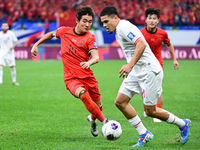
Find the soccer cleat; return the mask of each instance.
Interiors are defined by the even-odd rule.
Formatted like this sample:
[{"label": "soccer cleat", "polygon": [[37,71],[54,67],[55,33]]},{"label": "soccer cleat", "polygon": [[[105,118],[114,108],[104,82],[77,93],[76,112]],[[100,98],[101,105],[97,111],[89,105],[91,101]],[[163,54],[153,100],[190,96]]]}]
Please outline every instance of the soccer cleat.
[{"label": "soccer cleat", "polygon": [[145,133],[141,135],[139,135],[139,139],[137,143],[138,144],[136,144],[131,147],[142,147],[148,142],[153,139],[154,135],[149,131],[147,129],[146,133]]},{"label": "soccer cleat", "polygon": [[90,114],[87,118],[88,122],[89,121],[91,125],[91,132],[94,137],[97,137],[98,135],[98,128],[96,123],[96,119],[95,121],[91,119],[91,115]]},{"label": "soccer cleat", "polygon": [[156,122],[161,122],[161,120],[157,118],[153,118],[153,122],[155,123]]},{"label": "soccer cleat", "polygon": [[13,82],[13,85],[19,86],[20,84],[17,82]]},{"label": "soccer cleat", "polygon": [[143,114],[145,118],[148,117],[145,111],[144,110],[144,114]]},{"label": "soccer cleat", "polygon": [[181,132],[181,143],[184,144],[189,140],[189,135],[190,135],[189,131],[190,123],[191,123],[190,119],[183,119],[184,123],[185,121],[185,126],[184,126],[180,128],[179,128]]}]

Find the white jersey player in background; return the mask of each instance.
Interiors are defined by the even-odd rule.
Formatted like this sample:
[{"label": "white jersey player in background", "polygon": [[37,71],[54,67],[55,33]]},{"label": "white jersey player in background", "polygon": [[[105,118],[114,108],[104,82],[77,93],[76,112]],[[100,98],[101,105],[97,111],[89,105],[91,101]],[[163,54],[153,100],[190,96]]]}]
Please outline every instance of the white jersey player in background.
[{"label": "white jersey player in background", "polygon": [[13,32],[9,30],[9,26],[7,22],[3,22],[1,27],[2,29],[2,31],[0,33],[0,85],[4,84],[3,83],[3,66],[7,66],[6,65],[10,66],[11,70],[12,81],[13,85],[19,85],[19,84],[16,80],[16,74],[15,63],[14,48],[17,46],[18,42],[17,38]]},{"label": "white jersey player in background", "polygon": [[128,64],[122,66],[119,72],[120,73],[119,77],[126,77],[122,83],[115,101],[115,104],[118,108],[128,120],[133,127],[138,131],[139,135],[139,139],[137,143],[132,147],[141,147],[145,145],[149,141],[153,138],[153,134],[149,131],[146,128],[141,121],[135,110],[129,103],[132,97],[136,94],[143,93],[143,101],[146,114],[151,117],[157,118],[161,120],[165,121],[170,124],[174,124],[180,128],[181,134],[181,143],[184,144],[188,141],[189,137],[189,131],[190,119],[181,119],[169,112],[160,108],[156,108],[156,103],[162,92],[162,88],[163,72],[161,67],[158,61],[155,57],[145,39],[140,31],[136,26],[125,20],[120,20],[119,14],[116,8],[111,6],[108,6],[103,9],[100,14],[100,18],[103,25],[109,33],[116,32],[116,39],[118,43],[121,47],[125,53],[127,62]]}]

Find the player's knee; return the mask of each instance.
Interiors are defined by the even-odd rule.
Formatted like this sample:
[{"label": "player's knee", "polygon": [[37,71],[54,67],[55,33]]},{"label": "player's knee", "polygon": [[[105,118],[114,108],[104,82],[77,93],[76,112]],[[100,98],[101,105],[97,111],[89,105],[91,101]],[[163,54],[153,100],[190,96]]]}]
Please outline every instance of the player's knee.
[{"label": "player's knee", "polygon": [[125,108],[124,107],[124,103],[123,103],[116,99],[114,103],[115,103],[115,106],[119,109]]},{"label": "player's knee", "polygon": [[85,93],[87,92],[84,88],[81,92],[80,90],[79,96],[80,100],[81,98],[84,94]]},{"label": "player's knee", "polygon": [[156,111],[155,110],[147,109],[145,111],[146,115],[151,117],[155,117],[156,113]]}]

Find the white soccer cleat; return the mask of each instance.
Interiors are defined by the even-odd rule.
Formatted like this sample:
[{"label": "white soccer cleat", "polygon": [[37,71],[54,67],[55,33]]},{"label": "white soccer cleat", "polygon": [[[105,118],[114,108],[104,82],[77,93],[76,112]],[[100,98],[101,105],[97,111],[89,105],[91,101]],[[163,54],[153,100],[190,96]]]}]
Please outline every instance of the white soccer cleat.
[{"label": "white soccer cleat", "polygon": [[13,85],[19,86],[20,84],[17,82],[13,82]]},{"label": "white soccer cleat", "polygon": [[91,125],[91,132],[94,137],[97,137],[98,135],[98,128],[96,123],[96,119],[95,121],[91,119],[91,115],[90,114],[87,118],[88,122],[89,121]]},{"label": "white soccer cleat", "polygon": [[144,112],[144,116],[145,118],[148,117],[145,111]]},{"label": "white soccer cleat", "polygon": [[154,122],[159,122],[157,123],[161,122],[161,120],[156,118],[153,118],[153,122],[156,123]]}]

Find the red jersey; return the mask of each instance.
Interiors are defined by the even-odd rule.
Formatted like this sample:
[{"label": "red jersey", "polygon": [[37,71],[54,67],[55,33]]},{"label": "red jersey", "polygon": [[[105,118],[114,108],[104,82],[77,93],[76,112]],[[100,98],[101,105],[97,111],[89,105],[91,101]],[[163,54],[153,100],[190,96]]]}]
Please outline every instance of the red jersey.
[{"label": "red jersey", "polygon": [[72,78],[80,78],[82,79],[88,77],[94,77],[93,72],[90,68],[86,69],[83,69],[80,64],[82,62],[87,62],[89,59],[91,50],[98,50],[96,45],[96,41],[95,36],[88,31],[87,33],[80,35],[75,33],[75,29],[74,29],[70,27],[61,27],[57,29],[56,33],[56,37],[60,38],[61,40],[61,56],[63,64],[64,70],[64,79],[67,80],[68,80]]},{"label": "red jersey", "polygon": [[145,27],[140,30],[145,38],[151,49],[155,56],[158,60],[162,67],[164,63],[163,62],[161,54],[162,42],[164,42],[166,44],[170,42],[170,38],[169,40],[168,35],[166,31],[162,30],[162,29],[157,27],[157,28],[156,32],[152,33],[147,31],[146,27]]}]

